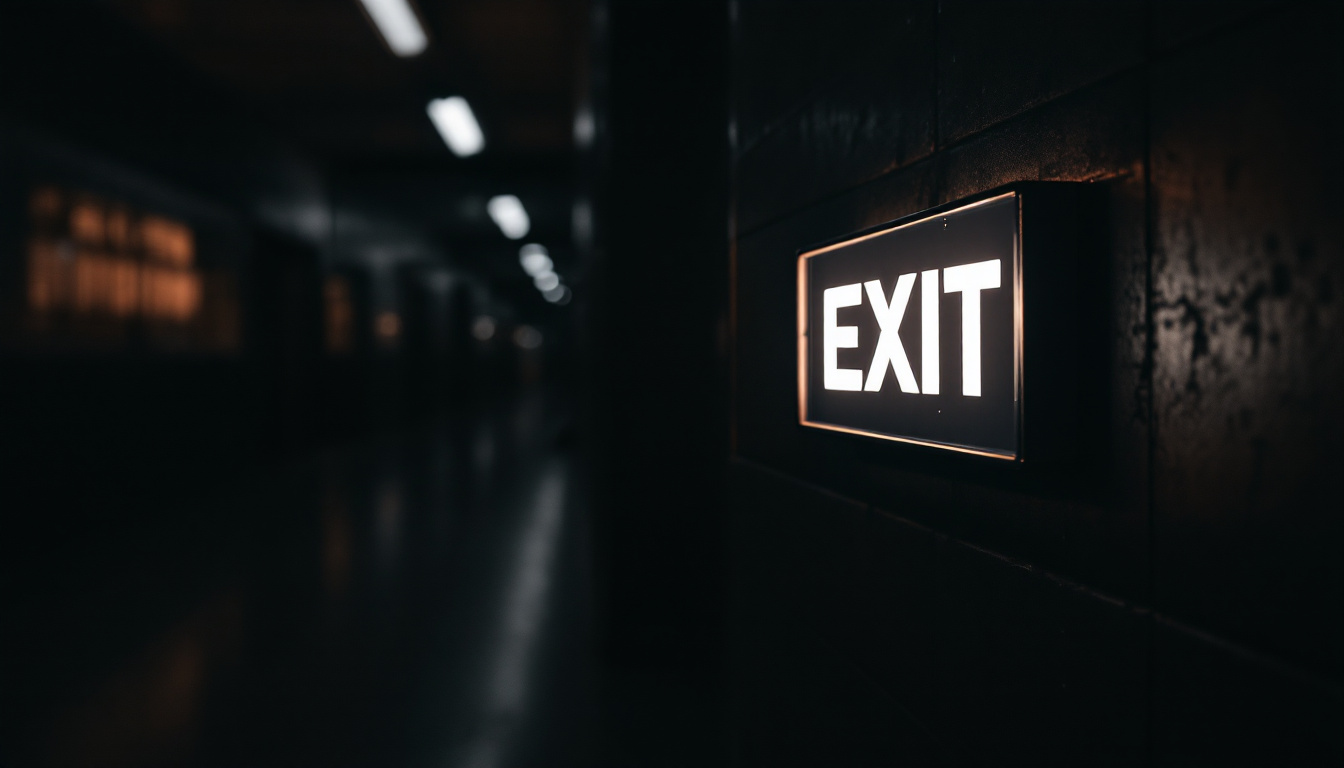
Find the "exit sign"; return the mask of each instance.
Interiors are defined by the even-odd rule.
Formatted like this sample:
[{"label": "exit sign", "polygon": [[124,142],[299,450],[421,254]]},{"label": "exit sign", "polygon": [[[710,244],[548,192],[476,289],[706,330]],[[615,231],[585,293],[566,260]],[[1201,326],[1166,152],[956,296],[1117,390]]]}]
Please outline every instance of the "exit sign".
[{"label": "exit sign", "polygon": [[[914,216],[800,252],[797,263],[799,421],[803,426],[1012,461],[1022,461],[1028,415],[1053,428],[1073,403],[1073,374],[1068,363],[1075,339],[1068,325],[1076,296],[1072,280],[1078,231],[1076,210],[1059,191],[1068,185],[1042,186],[1039,192],[1027,186]],[[1025,409],[1027,387],[1034,387],[1030,415]]]}]

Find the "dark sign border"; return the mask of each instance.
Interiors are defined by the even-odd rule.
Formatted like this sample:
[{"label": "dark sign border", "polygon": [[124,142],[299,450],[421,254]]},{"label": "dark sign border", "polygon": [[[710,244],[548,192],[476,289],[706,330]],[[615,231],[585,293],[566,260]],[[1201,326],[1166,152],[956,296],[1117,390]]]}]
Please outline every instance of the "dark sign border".
[{"label": "dark sign border", "polygon": [[[1015,189],[991,192],[970,201],[960,201],[921,212],[800,250],[797,254],[797,359],[799,422],[800,426],[1016,462],[1022,462],[1023,404],[1024,379],[1023,364],[1023,331],[1024,327],[1022,269],[1022,193]],[[1014,398],[1016,433],[1015,437],[1016,447],[1012,453],[978,447],[942,442],[905,435],[874,431],[809,420],[807,412],[809,343],[808,292],[808,259],[863,240],[883,235],[953,213],[959,213],[1011,197],[1017,203],[1017,221],[1013,241],[1012,270],[1014,285]]]}]

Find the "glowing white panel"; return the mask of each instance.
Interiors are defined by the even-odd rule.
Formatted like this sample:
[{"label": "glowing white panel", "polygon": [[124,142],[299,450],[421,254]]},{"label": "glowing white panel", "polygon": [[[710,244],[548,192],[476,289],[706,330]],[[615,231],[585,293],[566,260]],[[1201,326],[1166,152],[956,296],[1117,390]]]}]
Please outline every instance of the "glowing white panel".
[{"label": "glowing white panel", "polygon": [[517,240],[525,236],[530,230],[530,220],[519,199],[513,195],[499,195],[490,199],[487,205],[487,210],[491,218],[506,237]]},{"label": "glowing white panel", "polygon": [[401,57],[413,57],[423,52],[428,47],[428,38],[417,16],[406,0],[361,0],[367,13],[394,54]]},{"label": "glowing white panel", "polygon": [[466,100],[459,96],[431,100],[427,108],[428,115],[446,144],[456,156],[465,157],[479,153],[484,147],[484,138],[475,116]]},{"label": "glowing white panel", "polygon": [[[1073,265],[1087,251],[1080,227],[1071,217],[1082,208],[1081,189],[1031,184],[1031,193],[1007,190],[917,214],[800,251],[797,258],[797,372],[798,419],[801,426],[1013,461],[1022,461],[1025,359],[1036,360],[1035,412],[1052,409],[1063,384],[1054,376],[1071,375],[1073,331],[1069,326],[1073,295],[1060,288],[1069,283],[1056,274],[1055,264]],[[1060,233],[1033,240],[1036,274],[1049,274],[1054,282],[1037,280],[1033,357],[1024,359],[1023,222],[1029,212],[1036,231]],[[1039,457],[1062,446],[1038,440]],[[862,367],[862,388],[857,373],[836,369]],[[1024,196],[1040,201],[1025,207]],[[836,309],[861,301],[863,307]],[[1069,440],[1063,433],[1047,439]]]}]

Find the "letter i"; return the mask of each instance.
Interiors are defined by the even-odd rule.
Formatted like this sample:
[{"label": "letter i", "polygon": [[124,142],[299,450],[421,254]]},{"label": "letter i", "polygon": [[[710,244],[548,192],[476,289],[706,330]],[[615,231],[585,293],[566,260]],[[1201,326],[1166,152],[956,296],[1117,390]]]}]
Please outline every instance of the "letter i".
[{"label": "letter i", "polygon": [[922,393],[938,395],[940,382],[939,375],[939,302],[938,269],[922,271],[921,283],[922,337],[921,347],[922,357],[921,373],[922,377]]}]

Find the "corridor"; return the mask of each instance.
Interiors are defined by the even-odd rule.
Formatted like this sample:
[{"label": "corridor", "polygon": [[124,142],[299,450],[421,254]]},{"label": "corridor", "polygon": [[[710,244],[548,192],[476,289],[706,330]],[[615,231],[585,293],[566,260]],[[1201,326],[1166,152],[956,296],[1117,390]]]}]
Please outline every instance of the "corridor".
[{"label": "corridor", "polygon": [[241,479],[214,499],[176,498],[139,527],[85,540],[14,569],[41,573],[58,584],[40,600],[7,608],[6,679],[15,682],[6,699],[41,703],[5,713],[6,744],[21,744],[13,764],[402,765],[475,766],[530,764],[591,765],[597,757],[598,694],[586,506],[574,474],[569,415],[536,392],[483,412],[444,418],[428,428],[329,448],[274,472]]}]

